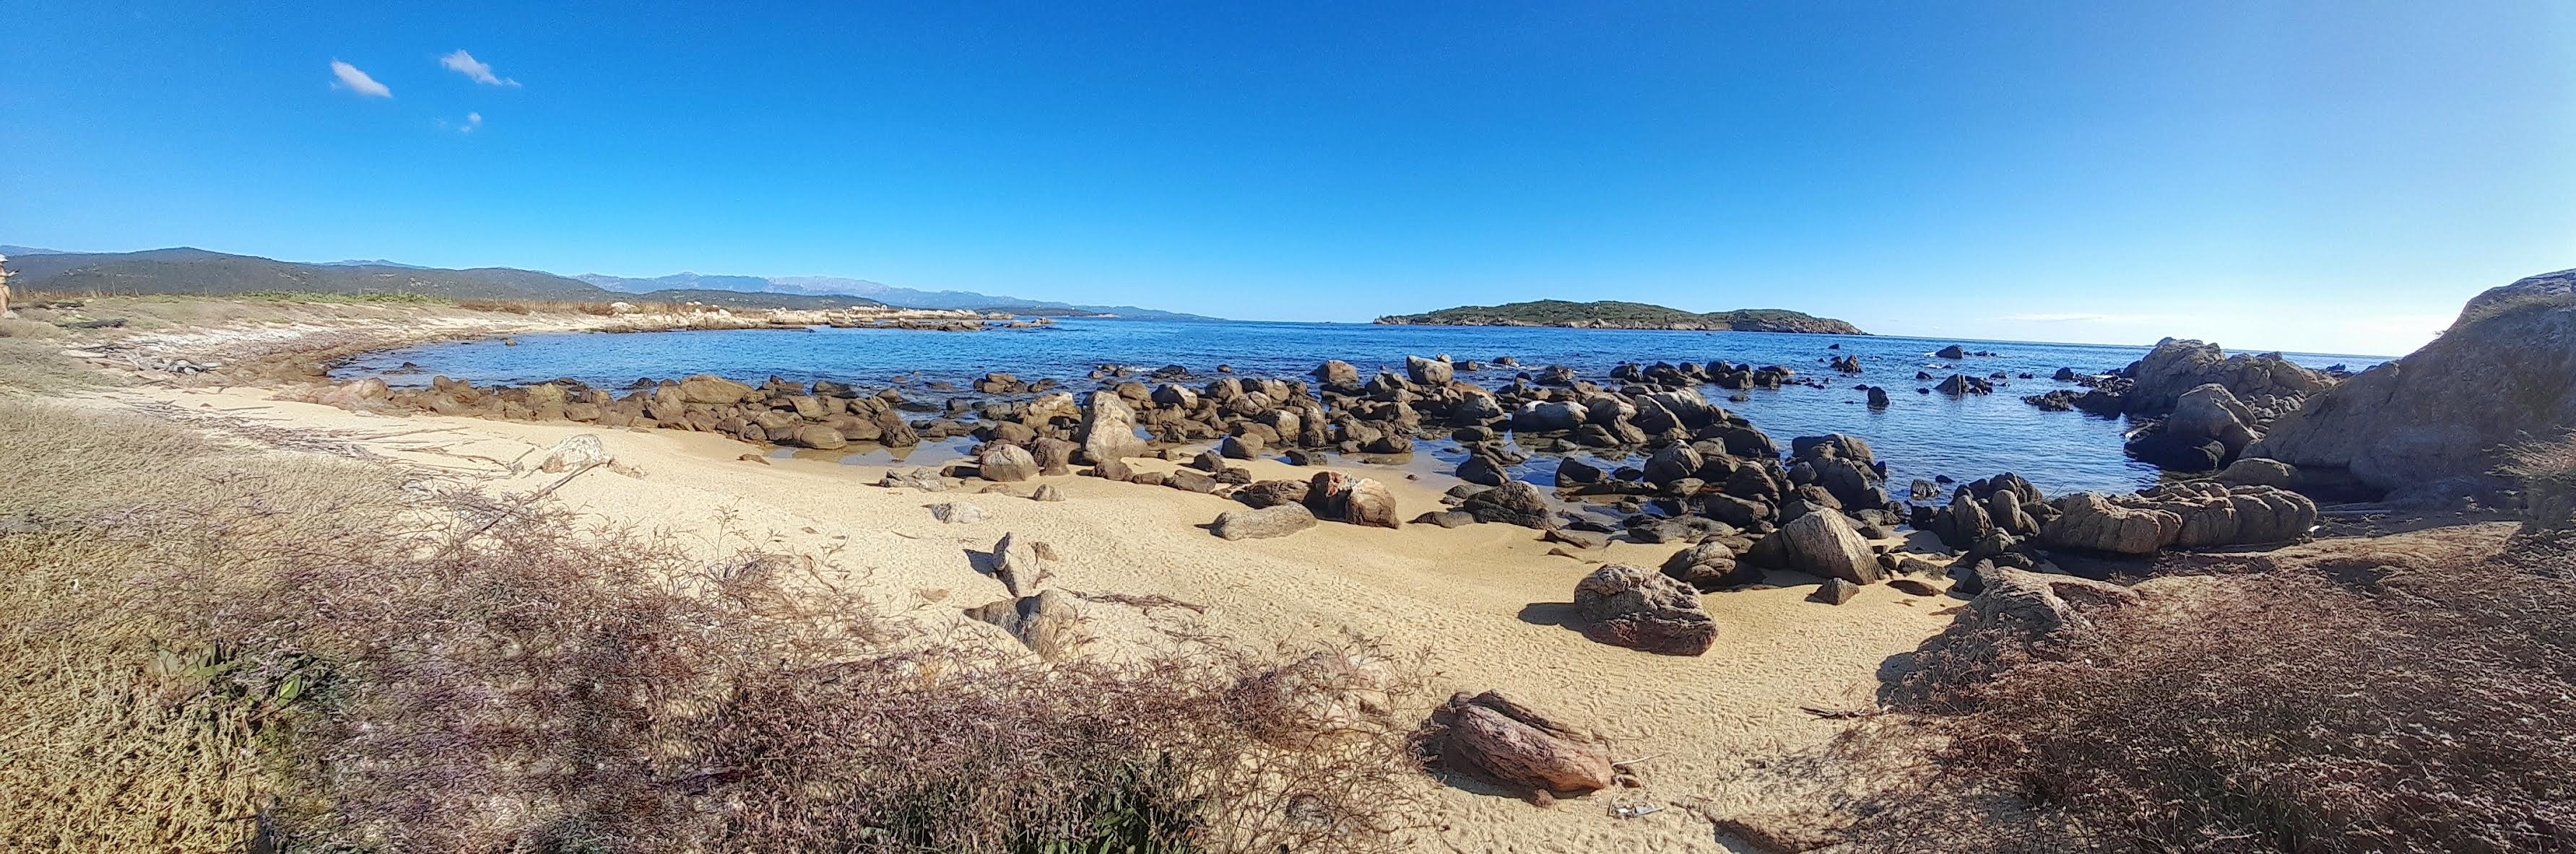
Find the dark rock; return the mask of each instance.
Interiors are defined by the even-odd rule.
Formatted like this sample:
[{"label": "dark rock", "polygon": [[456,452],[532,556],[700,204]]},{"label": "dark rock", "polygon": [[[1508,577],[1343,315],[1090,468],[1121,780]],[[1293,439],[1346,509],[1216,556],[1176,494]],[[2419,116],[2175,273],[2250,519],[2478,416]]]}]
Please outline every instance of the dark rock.
[{"label": "dark rock", "polygon": [[1700,655],[1712,646],[1718,630],[1691,587],[1660,573],[1631,565],[1609,564],[1597,570],[1577,584],[1573,603],[1584,621],[1583,634],[1597,642],[1668,655]]}]

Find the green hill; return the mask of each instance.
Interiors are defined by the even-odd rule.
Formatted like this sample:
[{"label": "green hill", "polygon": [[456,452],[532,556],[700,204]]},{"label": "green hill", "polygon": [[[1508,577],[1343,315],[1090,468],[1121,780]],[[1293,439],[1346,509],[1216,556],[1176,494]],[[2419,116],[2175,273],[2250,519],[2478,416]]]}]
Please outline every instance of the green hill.
[{"label": "green hill", "polygon": [[1701,314],[1651,304],[1611,301],[1581,303],[1558,300],[1542,300],[1493,306],[1464,306],[1420,314],[1380,317],[1376,323],[1395,325],[1499,326],[1547,326],[1577,328],[1751,331],[1867,335],[1849,322],[1781,309],[1747,309]]}]

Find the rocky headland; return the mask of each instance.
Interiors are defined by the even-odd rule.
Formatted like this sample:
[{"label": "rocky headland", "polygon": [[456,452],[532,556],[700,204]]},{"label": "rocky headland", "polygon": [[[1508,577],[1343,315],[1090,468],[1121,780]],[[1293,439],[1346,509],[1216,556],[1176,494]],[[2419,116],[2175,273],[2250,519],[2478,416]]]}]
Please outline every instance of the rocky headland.
[{"label": "rocky headland", "polygon": [[1592,329],[1635,329],[1701,331],[1738,331],[1867,335],[1849,322],[1781,309],[1745,309],[1701,314],[1649,304],[1609,301],[1582,303],[1557,300],[1542,300],[1491,306],[1465,306],[1418,314],[1381,317],[1375,323],[1393,325],[1495,326],[1526,326]]}]

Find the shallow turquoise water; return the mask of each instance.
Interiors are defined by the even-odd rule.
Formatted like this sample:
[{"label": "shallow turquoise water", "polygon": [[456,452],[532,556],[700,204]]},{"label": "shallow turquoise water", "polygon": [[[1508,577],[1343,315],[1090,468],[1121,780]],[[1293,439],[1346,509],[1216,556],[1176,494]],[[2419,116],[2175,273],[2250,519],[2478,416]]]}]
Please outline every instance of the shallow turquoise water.
[{"label": "shallow turquoise water", "polygon": [[[1607,385],[1606,372],[1622,362],[1726,361],[1784,365],[1832,387],[1752,391],[1748,401],[1731,402],[1715,386],[1701,389],[1713,401],[1750,419],[1786,447],[1793,436],[1838,432],[1862,436],[1889,462],[1893,487],[1941,474],[1965,481],[2013,470],[2049,491],[2134,489],[2154,480],[2156,471],[2121,454],[2122,421],[2068,412],[2041,412],[2018,398],[2063,386],[2048,379],[2060,366],[2091,374],[2126,366],[2147,348],[1867,336],[1325,324],[1071,320],[1043,329],[955,333],[849,329],[704,331],[634,334],[555,334],[520,336],[516,347],[492,341],[441,344],[367,355],[340,368],[339,377],[374,375],[411,361],[425,373],[385,377],[391,384],[424,384],[432,374],[489,385],[568,378],[617,389],[638,378],[710,373],[753,383],[774,375],[803,383],[823,378],[875,390],[908,373],[907,396],[936,400],[920,383],[942,379],[960,386],[986,372],[1011,372],[1026,380],[1054,377],[1076,392],[1094,387],[1088,373],[1100,365],[1180,366],[1209,377],[1223,364],[1243,375],[1302,376],[1326,359],[1343,359],[1367,373],[1382,366],[1400,373],[1404,356],[1446,354],[1461,360],[1517,356],[1528,370],[1561,363]],[[1929,354],[1951,342],[1997,355],[1962,360],[1954,371],[1980,376],[2002,370],[1996,395],[1959,398],[1918,393],[1917,369],[1945,378],[1954,369]],[[2318,368],[2342,363],[2358,371],[2379,358],[2290,353],[2292,360]],[[1896,399],[1884,412],[1868,410],[1856,384],[1884,385]],[[1859,356],[1866,373],[1851,378],[1828,371],[1822,360],[1841,353]],[[1555,464],[1545,457],[1521,468],[1520,475],[1545,483]],[[1459,376],[1493,386],[1510,381],[1513,372],[1496,369]],[[1459,456],[1447,442],[1425,442],[1427,453],[1452,462]]]}]

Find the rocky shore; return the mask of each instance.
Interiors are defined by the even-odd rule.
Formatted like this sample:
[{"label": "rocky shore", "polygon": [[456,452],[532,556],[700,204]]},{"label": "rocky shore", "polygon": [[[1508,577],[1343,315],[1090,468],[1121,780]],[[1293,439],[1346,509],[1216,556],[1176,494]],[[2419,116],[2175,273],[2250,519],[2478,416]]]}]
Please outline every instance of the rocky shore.
[{"label": "rocky shore", "polygon": [[[1819,601],[1846,602],[1859,587],[1884,583],[1931,596],[1953,583],[1973,592],[1995,570],[2069,571],[2181,549],[2297,542],[2318,522],[2318,504],[2278,483],[2183,482],[2132,495],[2073,494],[2052,498],[2011,473],[1944,489],[1923,480],[1891,494],[1886,465],[1863,438],[1835,433],[1780,440],[1704,397],[1701,389],[1775,388],[1799,381],[1792,368],[1719,362],[1620,366],[1598,381],[1557,365],[1531,371],[1505,357],[1490,363],[1415,356],[1398,372],[1364,375],[1350,362],[1327,361],[1302,378],[1197,376],[1177,366],[1151,371],[1102,365],[1087,393],[995,372],[934,402],[892,387],[871,391],[833,382],[803,384],[772,378],[758,385],[705,375],[600,390],[571,380],[491,389],[436,377],[426,388],[392,389],[376,378],[310,390],[305,399],[346,408],[719,434],[757,445],[832,450],[863,444],[896,448],[962,436],[980,443],[956,464],[890,472],[883,486],[968,492],[1074,473],[1136,485],[1233,498],[1243,508],[1217,514],[1208,531],[1226,541],[1294,536],[1324,521],[1367,527],[1506,525],[1527,529],[1555,553],[1580,561],[1615,542],[1670,548],[1652,570],[1609,563],[1576,587],[1574,601],[1596,640],[1668,654],[1704,653],[1716,629],[1695,611],[1696,593],[1776,584],[1772,572],[1825,580]],[[1296,479],[1257,479],[1246,462],[1321,463],[1328,453],[1367,458],[1401,456],[1437,436],[1468,452],[1438,509],[1405,509],[1379,478],[1331,470]],[[1558,454],[1553,487],[1512,479],[1509,470],[1535,454]],[[1561,452],[1580,449],[1636,463],[1605,467]],[[1138,458],[1181,463],[1165,470],[1130,466]],[[1933,536],[1908,540],[1907,527]]]},{"label": "rocky shore", "polygon": [[[766,541],[862,556],[870,590],[1046,659],[1099,654],[1114,641],[1200,630],[1155,621],[1154,610],[1181,610],[1260,638],[1356,624],[1435,651],[1458,695],[1425,714],[1428,758],[1478,788],[1441,791],[1453,843],[1603,833],[1632,848],[1706,838],[1710,824],[1735,837],[1797,841],[1798,799],[1735,758],[1824,742],[1837,707],[1884,714],[1860,683],[1947,626],[2079,624],[2084,604],[2217,589],[2172,578],[2130,584],[2179,564],[2313,539],[2356,510],[2321,493],[2484,466],[2494,451],[2407,437],[2473,435],[2432,401],[2476,372],[2514,392],[2458,408],[2546,427],[2568,425],[2564,361],[2506,355],[2535,341],[2557,348],[2572,307],[2545,282],[2497,301],[2415,356],[2349,377],[2174,340],[2121,370],[2054,377],[2085,410],[2135,420],[2145,441],[2215,443],[2204,468],[2132,494],[2050,493],[2010,472],[1966,482],[1898,481],[1865,436],[1774,434],[1725,405],[1746,390],[1853,383],[1884,369],[1824,348],[1815,360],[1837,384],[1786,366],[1722,362],[1623,364],[1606,371],[1417,355],[1378,372],[1331,360],[1293,377],[1104,365],[1070,384],[992,372],[953,388],[692,376],[601,388],[570,380],[495,388],[437,378],[420,388],[319,380],[328,358],[309,348],[230,362],[208,372],[158,371],[179,394],[206,393],[227,412],[272,405],[306,429],[365,433],[367,453],[470,461],[620,524],[662,524],[690,512],[747,507]],[[909,447],[944,440],[972,447],[957,461],[864,473],[825,460],[773,458],[771,448]],[[1954,345],[1915,373],[1918,393],[1975,395],[2036,377],[1972,370],[1979,353]],[[1420,451],[1430,441],[1466,451],[1446,479],[1367,464]],[[1497,791],[1545,804],[1595,791],[1614,819],[1494,800]],[[1651,804],[1696,804],[1689,826],[1648,824]],[[214,391],[201,381],[236,372],[274,397]],[[1532,462],[1553,462],[1554,478],[1523,479]],[[383,417],[430,416],[421,428]]]}]

